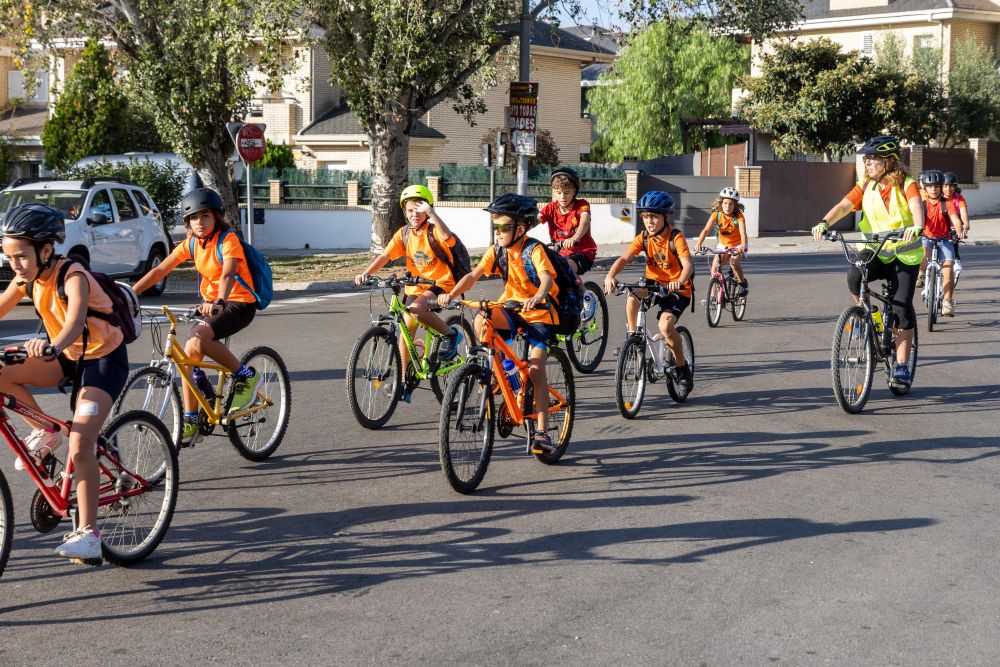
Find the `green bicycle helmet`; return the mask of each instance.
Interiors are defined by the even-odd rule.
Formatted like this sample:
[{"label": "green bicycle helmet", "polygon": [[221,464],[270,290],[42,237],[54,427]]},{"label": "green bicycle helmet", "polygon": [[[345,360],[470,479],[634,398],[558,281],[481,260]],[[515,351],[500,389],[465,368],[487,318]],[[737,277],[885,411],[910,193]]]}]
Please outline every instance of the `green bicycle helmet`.
[{"label": "green bicycle helmet", "polygon": [[413,199],[423,199],[433,206],[433,195],[427,187],[421,184],[414,184],[406,187],[401,193],[399,203],[402,208],[406,200]]}]

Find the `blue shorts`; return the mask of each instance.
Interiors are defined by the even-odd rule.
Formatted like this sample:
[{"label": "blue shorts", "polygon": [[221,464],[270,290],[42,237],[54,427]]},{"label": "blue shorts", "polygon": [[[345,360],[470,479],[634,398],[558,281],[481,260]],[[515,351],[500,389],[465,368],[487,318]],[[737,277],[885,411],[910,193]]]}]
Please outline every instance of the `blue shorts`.
[{"label": "blue shorts", "polygon": [[948,237],[938,238],[922,237],[922,242],[926,252],[926,256],[929,261],[932,247],[937,245],[938,251],[938,261],[942,263],[946,261],[953,261],[956,259],[955,248],[955,243]]},{"label": "blue shorts", "polygon": [[[80,387],[93,387],[103,390],[113,399],[117,399],[125,385],[129,374],[129,366],[125,342],[105,356],[96,358],[83,357]],[[77,362],[60,354],[58,358],[64,377],[76,381]]]},{"label": "blue shorts", "polygon": [[507,343],[511,344],[518,329],[524,330],[527,342],[531,346],[547,352],[554,337],[552,325],[541,323],[529,323],[518,313],[513,313],[505,309],[500,309],[511,327],[507,329],[496,328],[497,333],[502,336]]}]

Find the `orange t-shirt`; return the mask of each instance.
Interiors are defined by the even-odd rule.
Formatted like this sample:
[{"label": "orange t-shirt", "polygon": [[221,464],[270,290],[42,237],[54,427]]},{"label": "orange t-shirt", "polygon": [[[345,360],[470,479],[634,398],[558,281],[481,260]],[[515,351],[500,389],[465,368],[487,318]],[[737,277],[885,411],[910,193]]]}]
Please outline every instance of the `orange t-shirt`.
[{"label": "orange t-shirt", "polygon": [[[201,277],[200,289],[203,300],[209,302],[219,298],[219,283],[222,277],[223,267],[216,257],[216,248],[220,234],[216,232],[207,240],[194,239],[195,257],[191,256],[190,249],[192,236],[188,235],[186,239],[175,247],[171,255],[181,261],[193,260],[196,268]],[[255,288],[240,241],[235,232],[230,231],[225,237],[222,246],[222,259],[237,259],[237,275],[245,281],[251,288]],[[256,303],[255,297],[236,280],[226,301],[244,303]]]},{"label": "orange t-shirt", "polygon": [[726,215],[720,210],[712,214],[715,218],[720,243],[731,248],[741,245],[742,241],[742,237],[739,226],[739,222],[746,222],[743,213],[737,210],[732,217]]},{"label": "orange t-shirt", "polygon": [[[428,236],[428,231],[432,223],[427,223],[416,230],[410,229],[405,247],[403,241],[403,231],[408,228],[403,227],[394,234],[385,250],[391,261],[406,256],[406,267],[411,274],[429,280],[434,280],[436,285],[446,291],[450,291],[456,283],[448,264],[440,260],[434,252]],[[446,253],[450,261],[455,262],[450,250],[455,244],[456,238],[453,233],[447,241],[441,241],[439,237],[435,237]],[[407,295],[418,295],[429,289],[429,285],[406,286],[405,291]]]},{"label": "orange t-shirt", "polygon": [[[861,211],[864,194],[860,184],[856,184],[852,190],[845,196],[854,206],[853,211]],[[888,210],[891,194],[894,186],[888,182],[879,182],[880,194],[884,202]],[[904,193],[907,202],[913,197],[920,197],[920,190],[915,181],[906,186]],[[866,187],[873,187],[873,182]]]},{"label": "orange t-shirt", "polygon": [[[524,242],[524,237],[506,249],[508,271],[503,293],[498,301],[514,300],[523,301],[535,295],[539,289],[530,281],[522,262],[522,249]],[[548,295],[550,299],[558,299],[558,288],[555,281],[557,275],[554,267],[548,257],[542,244],[538,242],[530,252],[531,261],[537,273],[548,272],[552,277],[553,283]],[[520,312],[526,322],[548,324],[558,324],[558,315],[553,308]],[[479,264],[485,275],[502,275],[496,257],[496,245],[489,248],[483,256]]]},{"label": "orange t-shirt", "polygon": [[[640,234],[634,238],[630,245],[630,251],[635,255],[646,253],[646,259],[645,277],[665,285],[670,282],[678,281],[682,275],[683,267],[680,261],[680,257],[690,257],[690,252],[684,234],[677,234],[674,243],[677,253],[676,258],[669,247],[669,241],[673,228],[668,224],[663,233],[657,236],[648,236]],[[678,292],[690,298],[692,294],[690,280]]]},{"label": "orange t-shirt", "polygon": [[[70,260],[64,259],[55,263],[47,281],[39,278],[34,281],[32,300],[41,318],[50,340],[59,335],[67,322],[68,303],[58,296],[57,278],[60,266]],[[88,343],[85,358],[92,359],[106,356],[115,350],[123,341],[125,335],[119,328],[102,319],[95,317],[88,317],[86,322],[88,330]],[[113,304],[110,298],[89,272],[76,263],[67,270],[66,278],[75,273],[81,273],[87,278],[89,286],[88,309],[104,313],[112,313]],[[82,336],[62,352],[69,360],[78,360],[83,352],[83,343]],[[26,294],[27,285],[21,282],[18,286],[22,294]]]}]

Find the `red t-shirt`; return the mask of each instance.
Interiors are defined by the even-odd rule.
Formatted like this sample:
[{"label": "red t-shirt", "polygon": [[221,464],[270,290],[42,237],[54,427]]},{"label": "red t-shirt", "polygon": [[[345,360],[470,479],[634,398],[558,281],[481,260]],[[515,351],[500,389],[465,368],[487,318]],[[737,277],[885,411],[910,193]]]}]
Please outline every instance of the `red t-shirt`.
[{"label": "red t-shirt", "polygon": [[[957,210],[952,200],[947,201],[942,198],[937,201],[933,201],[929,199],[924,200],[925,208],[925,224],[923,230],[923,236],[931,238],[942,238],[948,236],[949,231],[952,227],[952,223],[948,215],[953,214],[958,215]],[[939,202],[945,202],[947,213],[943,212]]]},{"label": "red t-shirt", "polygon": [[[580,222],[580,216],[585,213],[590,214],[589,202],[583,199],[576,199],[567,213],[561,213],[557,202],[550,202],[541,209],[539,220],[547,224],[552,241],[561,241],[573,237]],[[567,256],[573,253],[582,253],[592,260],[596,258],[597,246],[589,230],[572,249],[560,249],[560,255]]]}]

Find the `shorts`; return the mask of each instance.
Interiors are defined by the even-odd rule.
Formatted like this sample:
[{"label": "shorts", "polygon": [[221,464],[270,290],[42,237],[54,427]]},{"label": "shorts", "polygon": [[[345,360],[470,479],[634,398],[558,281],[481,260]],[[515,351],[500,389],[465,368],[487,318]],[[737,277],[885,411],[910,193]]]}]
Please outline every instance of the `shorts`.
[{"label": "shorts", "polygon": [[436,297],[448,292],[444,289],[436,285],[430,285],[425,291],[415,295],[406,295],[403,300],[403,304],[407,306],[413,303],[416,299],[424,294],[424,293],[429,292],[434,296],[436,302]]},{"label": "shorts", "polygon": [[654,304],[659,306],[657,317],[657,322],[664,313],[673,314],[678,321],[682,314],[691,305],[691,298],[682,294],[675,292],[671,292],[663,296],[657,296],[654,300]]},{"label": "shorts", "polygon": [[926,256],[929,260],[933,246],[937,246],[938,250],[938,262],[953,261],[956,259],[956,244],[948,237],[938,238],[922,237],[922,242],[926,252]]},{"label": "shorts", "polygon": [[581,275],[587,272],[593,265],[594,259],[583,253],[578,252],[574,252],[565,257],[573,261],[578,268],[577,275]]},{"label": "shorts", "polygon": [[257,309],[255,303],[233,302],[226,302],[222,311],[216,315],[204,317],[204,321],[213,328],[214,340],[221,340],[233,335],[247,327],[254,319]]},{"label": "shorts", "polygon": [[[92,387],[100,389],[107,393],[112,399],[116,399],[124,388],[129,374],[129,365],[126,346],[124,342],[106,356],[97,358],[83,358],[80,387]],[[60,354],[57,358],[64,376],[75,382],[77,370],[77,361],[72,360]]]},{"label": "shorts", "polygon": [[553,325],[541,323],[529,323],[518,313],[513,313],[505,309],[500,309],[510,324],[510,329],[503,329],[497,328],[496,332],[503,337],[508,344],[512,343],[517,330],[524,330],[527,342],[530,346],[548,352],[551,343],[554,339]]}]

